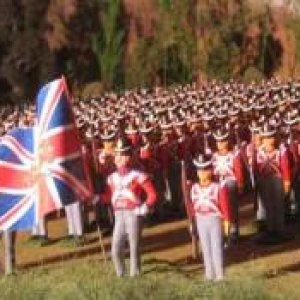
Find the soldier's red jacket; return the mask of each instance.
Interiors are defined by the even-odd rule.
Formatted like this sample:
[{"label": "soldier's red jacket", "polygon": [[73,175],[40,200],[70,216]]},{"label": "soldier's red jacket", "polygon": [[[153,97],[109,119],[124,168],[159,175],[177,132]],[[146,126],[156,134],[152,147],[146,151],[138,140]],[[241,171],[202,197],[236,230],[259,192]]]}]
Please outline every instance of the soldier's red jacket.
[{"label": "soldier's red jacket", "polygon": [[107,184],[105,192],[101,196],[101,201],[106,204],[111,203],[115,210],[120,209],[133,209],[139,206],[143,203],[142,198],[143,191],[146,195],[146,198],[144,202],[149,207],[153,207],[157,200],[157,196],[156,191],[148,175],[140,171],[133,169],[127,169],[119,170],[115,172],[108,176],[107,180]]},{"label": "soldier's red jacket", "polygon": [[218,152],[214,153],[213,158],[214,173],[219,179],[224,180],[236,180],[239,187],[242,188],[244,184],[244,175],[242,162],[239,151],[229,151],[228,153],[224,155],[220,155]]},{"label": "soldier's red jacket", "polygon": [[161,166],[164,173],[168,173],[169,170],[172,163],[176,158],[178,146],[176,137],[173,137],[166,141],[161,142],[158,148],[158,158],[160,166]]},{"label": "soldier's red jacket", "polygon": [[198,214],[198,215],[209,216],[218,216],[227,221],[231,221],[229,202],[229,194],[226,185],[219,183],[213,182],[206,187],[201,187],[199,183],[193,184],[190,192],[192,213],[194,216]]},{"label": "soldier's red jacket", "polygon": [[274,150],[273,153],[269,154],[266,153],[263,147],[260,147],[257,152],[257,169],[256,171],[260,178],[262,178],[266,176],[273,175],[280,177],[284,181],[291,181],[291,171],[290,162],[287,149],[283,148]]},{"label": "soldier's red jacket", "polygon": [[156,156],[157,156],[156,150],[154,145],[148,143],[140,147],[139,152],[139,159],[142,166],[142,170],[143,170],[148,174],[152,175],[153,176],[160,168],[160,166]]}]

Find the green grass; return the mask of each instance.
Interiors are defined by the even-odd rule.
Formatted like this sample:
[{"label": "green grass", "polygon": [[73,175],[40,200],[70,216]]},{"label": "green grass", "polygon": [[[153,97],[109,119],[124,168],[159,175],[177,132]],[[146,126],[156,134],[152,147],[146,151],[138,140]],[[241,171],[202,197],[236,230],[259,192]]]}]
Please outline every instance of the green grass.
[{"label": "green grass", "polygon": [[258,274],[248,274],[245,269],[242,277],[238,274],[229,274],[226,281],[222,283],[213,284],[205,283],[202,279],[202,272],[197,270],[190,272],[173,266],[166,263],[161,263],[149,260],[144,263],[143,268],[143,274],[137,278],[131,278],[127,277],[120,279],[115,276],[110,262],[107,267],[102,263],[96,260],[91,260],[85,259],[47,267],[42,267],[17,273],[16,275],[0,278],[0,299],[33,299],[37,300],[42,299],[99,299],[103,300],[110,299],[128,299],[132,300],[139,299],[156,300],[173,299],[171,300],[194,299],[285,299],[284,296],[276,295],[266,288],[263,277]]}]

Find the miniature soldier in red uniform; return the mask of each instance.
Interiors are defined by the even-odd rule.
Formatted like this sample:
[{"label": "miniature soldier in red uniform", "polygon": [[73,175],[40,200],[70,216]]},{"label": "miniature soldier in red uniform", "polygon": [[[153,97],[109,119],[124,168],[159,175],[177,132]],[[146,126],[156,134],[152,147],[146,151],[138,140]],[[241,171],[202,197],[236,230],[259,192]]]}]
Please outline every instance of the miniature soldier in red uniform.
[{"label": "miniature soldier in red uniform", "polygon": [[139,156],[140,162],[144,171],[154,179],[155,179],[155,177],[159,171],[160,167],[157,158],[157,148],[152,139],[153,128],[154,127],[149,124],[144,124],[140,127],[141,139],[141,145],[139,150],[140,152]]},{"label": "miniature soldier in red uniform", "polygon": [[234,150],[230,150],[229,139],[229,132],[224,129],[219,129],[214,132],[214,136],[216,143],[217,151],[213,154],[213,158],[214,172],[218,179],[222,182],[227,186],[229,192],[230,206],[232,218],[232,223],[230,235],[230,240],[235,241],[239,236],[239,195],[243,190],[244,180],[243,167],[239,152]]},{"label": "miniature soldier in red uniform", "polygon": [[257,152],[257,170],[259,185],[259,190],[266,213],[266,227],[267,231],[262,235],[260,241],[266,243],[281,242],[284,238],[284,203],[285,195],[290,192],[291,184],[291,169],[287,149],[282,147],[281,148],[276,145],[276,129],[267,123],[265,123],[261,131],[262,141],[262,145]]},{"label": "miniature soldier in red uniform", "polygon": [[[112,241],[112,258],[117,276],[124,276],[125,270],[124,249],[126,238],[129,240],[130,254],[130,276],[137,276],[140,272],[140,256],[139,249],[141,230],[141,219],[152,210],[157,198],[155,189],[148,175],[131,167],[132,157],[132,145],[128,139],[122,137],[117,141],[115,151],[115,162],[117,170],[108,176],[106,189],[101,198],[102,203],[111,203],[114,211],[115,220],[114,225]],[[142,203],[142,193],[146,193],[146,199]]]},{"label": "miniature soldier in red uniform", "polygon": [[259,232],[263,230],[266,216],[265,215],[265,209],[263,205],[262,200],[259,194],[258,182],[257,167],[257,150],[261,147],[262,141],[260,134],[260,129],[261,131],[260,124],[256,121],[252,121],[250,126],[250,130],[252,135],[251,142],[247,144],[246,149],[247,164],[250,176],[252,188],[254,195],[254,205],[258,230]]},{"label": "miniature soldier in red uniform", "polygon": [[178,199],[174,199],[177,193],[173,191],[178,187],[174,187],[177,183],[174,179],[173,169],[176,164],[177,159],[176,154],[177,156],[177,137],[174,131],[172,124],[168,121],[164,122],[166,123],[161,123],[160,126],[162,131],[162,135],[158,150],[158,157],[160,165],[161,165],[164,184],[165,198],[166,201],[172,204],[172,207],[176,209],[179,201]]},{"label": "miniature soldier in red uniform", "polygon": [[225,234],[228,235],[230,224],[230,216],[229,197],[228,190],[224,182],[219,183],[213,180],[213,170],[212,157],[206,154],[204,155],[200,154],[193,162],[197,169],[198,182],[192,185],[191,192],[191,196],[192,210],[194,213],[204,261],[205,271],[205,276],[207,280],[219,281],[223,279],[224,274],[223,265],[223,228]]}]

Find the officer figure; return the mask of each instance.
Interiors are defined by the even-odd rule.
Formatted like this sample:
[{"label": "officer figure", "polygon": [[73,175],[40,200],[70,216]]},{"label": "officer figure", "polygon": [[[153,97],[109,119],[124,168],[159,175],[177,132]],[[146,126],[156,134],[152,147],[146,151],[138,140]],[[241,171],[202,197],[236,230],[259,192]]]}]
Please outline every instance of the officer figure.
[{"label": "officer figure", "polygon": [[[115,221],[114,225],[112,241],[112,258],[117,276],[122,277],[125,272],[124,247],[127,238],[129,242],[130,252],[130,276],[137,276],[140,272],[140,257],[139,248],[141,229],[141,225],[142,217],[148,214],[153,207],[156,201],[156,192],[149,176],[142,172],[135,169],[131,166],[132,160],[132,146],[129,140],[125,137],[120,137],[117,141],[115,151],[115,162],[117,170],[108,176],[106,189],[101,198],[102,203],[111,203],[113,208]],[[145,192],[146,199],[142,202],[142,193]]]}]

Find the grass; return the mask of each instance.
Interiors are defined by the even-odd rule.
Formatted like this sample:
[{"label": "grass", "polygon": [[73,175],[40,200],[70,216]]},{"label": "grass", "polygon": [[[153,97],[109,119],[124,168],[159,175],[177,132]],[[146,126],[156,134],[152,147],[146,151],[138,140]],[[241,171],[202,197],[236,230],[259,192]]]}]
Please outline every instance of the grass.
[{"label": "grass", "polygon": [[119,279],[114,274],[111,264],[105,265],[97,260],[84,259],[48,267],[42,267],[27,271],[19,272],[15,275],[0,278],[0,299],[33,299],[37,300],[42,299],[81,299],[122,300],[126,299],[135,300],[139,299],[156,300],[173,299],[171,300],[198,299],[285,299],[283,295],[273,293],[266,287],[263,276],[259,274],[244,274],[242,277],[239,273],[230,274],[225,282],[214,284],[205,283],[202,279],[200,272],[189,273],[166,263],[161,263],[149,260],[144,262],[142,277],[134,278],[127,277]]},{"label": "grass", "polygon": [[[251,237],[255,230],[251,221],[242,226],[242,234],[244,238],[239,245],[230,247],[226,253],[226,260],[227,264],[225,282],[216,284],[210,284],[203,281],[203,269],[200,263],[192,263],[187,259],[190,253],[189,235],[185,236],[186,228],[185,219],[175,222],[165,223],[145,229],[143,236],[142,256],[143,260],[142,275],[136,278],[128,278],[119,279],[115,276],[111,261],[106,266],[101,260],[97,242],[92,242],[79,249],[64,249],[59,242],[42,248],[28,247],[24,243],[28,236],[19,235],[17,251],[17,274],[9,277],[0,276],[0,299],[11,299],[15,300],[24,299],[53,299],[58,300],[62,299],[139,300],[145,299],[149,300],[222,299],[259,299],[300,299],[300,291],[298,287],[300,280],[300,252],[299,248],[300,238],[299,231],[295,231],[295,239],[282,245],[267,247],[258,246],[254,244]],[[51,224],[51,236],[55,239],[62,235],[62,224],[60,219]],[[246,203],[241,212],[245,219],[251,207]],[[93,241],[95,237],[93,232],[87,236],[88,241]],[[105,242],[108,251],[110,247],[110,240],[106,237]],[[69,251],[74,255],[68,256]]]}]

